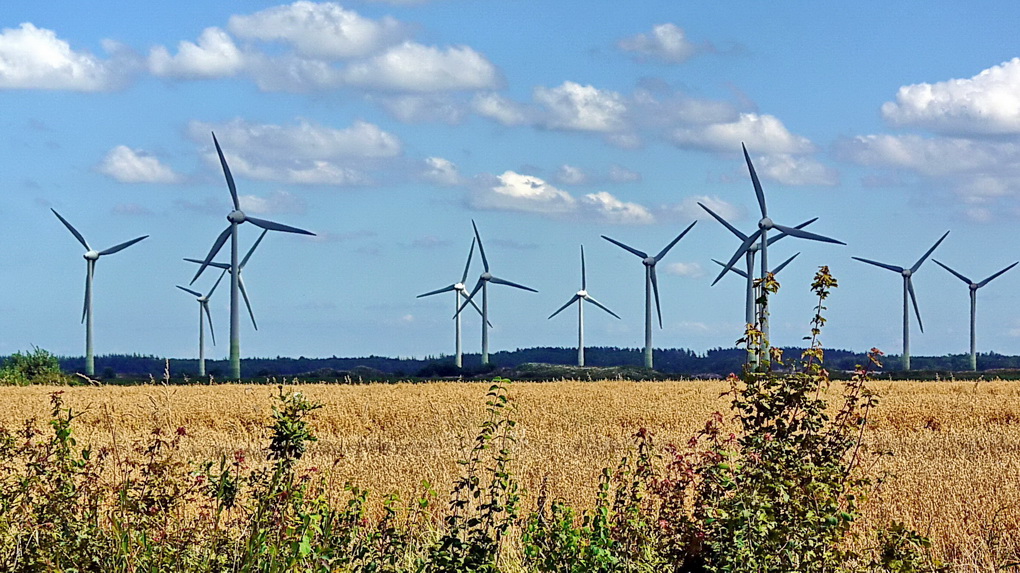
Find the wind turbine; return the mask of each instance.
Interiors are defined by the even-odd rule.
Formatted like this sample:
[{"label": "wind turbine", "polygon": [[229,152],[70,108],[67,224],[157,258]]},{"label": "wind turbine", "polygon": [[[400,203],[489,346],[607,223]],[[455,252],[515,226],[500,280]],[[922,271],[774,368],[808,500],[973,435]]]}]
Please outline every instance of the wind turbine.
[{"label": "wind turbine", "polygon": [[148,234],[100,251],[92,249],[81,234],[65,219],[51,207],[51,210],[57,217],[86,249],[84,257],[87,262],[87,270],[82,320],[86,325],[86,341],[85,374],[89,376],[95,376],[93,345],[92,285],[96,261],[102,256],[116,253],[148,237]]},{"label": "wind turbine", "polygon": [[211,313],[209,307],[209,299],[217,287],[227,271],[223,271],[210,290],[204,295],[194,290],[178,285],[175,286],[183,291],[196,296],[199,304],[199,370],[198,375],[203,378],[206,374],[204,347],[204,319],[208,317],[210,333],[212,338],[213,345],[215,345],[215,336],[213,328]]},{"label": "wind turbine", "polygon": [[[796,227],[789,227],[777,224],[768,216],[764,193],[746,148],[742,142],[742,148],[745,159],[754,188],[762,217],[758,223],[758,230],[751,235],[747,237],[722,270],[716,280],[719,280],[744,252],[760,239],[761,265],[760,278],[764,279],[768,272],[769,267],[768,263],[767,248],[770,243],[768,235],[768,231],[775,229],[790,236],[824,242],[846,245],[841,241],[805,231]],[[768,316],[763,314],[761,322],[761,330],[767,345],[769,333]]]},{"label": "wind turbine", "polygon": [[[251,247],[238,265],[238,285],[240,293],[244,301],[253,325],[254,329],[258,330],[243,278],[243,270],[253,253],[269,231],[263,230],[259,237]],[[232,274],[232,270],[231,265],[227,263],[209,262],[208,266],[221,269]],[[204,262],[198,259],[184,258],[185,261],[200,264]]]},{"label": "wind turbine", "polygon": [[618,315],[606,307],[590,296],[586,289],[586,274],[583,244],[581,246],[581,289],[566,303],[551,315],[547,318],[551,319],[576,301],[578,305],[578,365],[583,367],[585,365],[584,356],[584,301],[588,301],[620,320]]},{"label": "wind turbine", "polygon": [[903,340],[902,363],[904,370],[910,371],[909,330],[908,296],[917,317],[920,330],[923,334],[923,327],[912,283],[912,277],[918,270],[922,264],[948,235],[948,230],[912,267],[908,268],[892,265],[858,257],[852,257],[853,259],[902,274],[903,280]]},{"label": "wind turbine", "polygon": [[488,306],[487,287],[489,283],[500,284],[532,292],[538,292],[537,290],[493,276],[490,272],[490,268],[485,254],[483,244],[475,222],[472,219],[472,224],[483,263],[484,271],[480,276],[475,286],[465,301],[457,310],[457,315],[471,302],[474,296],[480,289],[482,293],[482,344],[481,365],[489,364],[488,331]]},{"label": "wind turbine", "polygon": [[[454,314],[456,336],[455,345],[456,349],[455,360],[455,366],[459,368],[463,367],[461,324],[461,318],[459,310],[462,298],[467,299],[468,297],[465,284],[468,274],[476,241],[473,237],[467,260],[461,280],[446,287],[419,295],[415,298],[420,298],[451,291],[455,292],[455,316]],[[481,316],[481,310],[472,300],[471,304]]]},{"label": "wind turbine", "polygon": [[[756,241],[745,250],[746,271],[736,271],[746,279],[745,312],[745,324],[755,324],[754,268],[755,256],[761,248],[761,241]],[[748,236],[740,231],[705,205],[699,202],[701,207],[742,241],[747,240]],[[784,232],[780,232],[779,234],[768,239],[768,244],[770,245],[787,236]],[[796,226],[795,229],[802,229],[818,219],[814,218]],[[713,281],[713,287],[723,276],[722,274]],[[716,262],[725,268],[725,264]],[[737,270],[734,266],[728,270]]]},{"label": "wind turbine", "polygon": [[654,292],[655,308],[658,314],[660,329],[662,328],[662,322],[655,266],[669,251],[672,247],[690,231],[698,221],[694,221],[654,257],[650,256],[646,253],[626,245],[602,234],[603,238],[641,258],[645,268],[645,333],[644,364],[647,369],[653,368],[652,344],[652,297]]},{"label": "wind turbine", "polygon": [[[801,253],[796,253],[790,257],[785,261],[773,269],[771,270],[771,274],[776,275],[781,271]],[[745,278],[745,280],[749,276],[746,272],[736,268],[737,267],[732,267],[727,270],[733,273]],[[721,267],[725,267],[725,264],[715,259],[710,259]]]},{"label": "wind turbine", "polygon": [[240,379],[239,316],[239,281],[240,277],[238,259],[238,227],[245,222],[249,222],[263,229],[315,236],[314,233],[294,227],[248,216],[241,210],[234,180],[214,133],[212,133],[214,143],[232,199],[233,209],[227,216],[230,225],[219,235],[191,282],[193,284],[217,254],[229,237],[231,241],[231,262],[230,333],[230,361],[231,375],[233,379]]},{"label": "wind turbine", "polygon": [[932,259],[934,262],[948,271],[958,278],[968,284],[970,296],[970,366],[971,370],[977,371],[976,348],[976,300],[977,290],[986,285],[991,281],[1016,266],[1020,261],[1014,263],[997,272],[983,280],[976,283],[965,276],[937,260]]}]

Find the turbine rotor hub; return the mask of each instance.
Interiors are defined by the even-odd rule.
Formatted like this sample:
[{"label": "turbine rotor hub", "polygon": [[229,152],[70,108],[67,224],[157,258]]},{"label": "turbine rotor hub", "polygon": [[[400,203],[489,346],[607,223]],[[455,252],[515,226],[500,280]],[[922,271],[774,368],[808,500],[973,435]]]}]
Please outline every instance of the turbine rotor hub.
[{"label": "turbine rotor hub", "polygon": [[462,291],[466,290],[466,286],[462,283],[459,282],[453,285],[454,290],[458,291]]},{"label": "turbine rotor hub", "polygon": [[643,264],[647,266],[651,267],[655,265],[657,261],[654,257],[649,256],[643,259]]},{"label": "turbine rotor hub", "polygon": [[89,250],[82,256],[87,260],[92,261],[96,261],[100,256],[98,252],[94,250]]},{"label": "turbine rotor hub", "polygon": [[579,290],[576,294],[578,294],[576,295],[583,298],[588,296],[588,295],[587,291],[582,289],[583,290]]},{"label": "turbine rotor hub", "polygon": [[240,224],[246,221],[246,215],[240,210],[234,210],[227,215],[227,220],[234,224]]},{"label": "turbine rotor hub", "polygon": [[901,271],[902,276],[906,277],[908,278],[912,276],[913,272],[909,269],[903,269],[905,270]]},{"label": "turbine rotor hub", "polygon": [[768,217],[764,217],[758,222],[759,229],[765,230],[769,230],[773,228],[774,224],[772,220]]},{"label": "turbine rotor hub", "polygon": [[482,274],[480,278],[485,281],[489,281],[493,276],[490,272],[487,271]]},{"label": "turbine rotor hub", "polygon": [[970,283],[969,286],[970,290],[975,291],[979,288],[979,285],[976,283]]}]

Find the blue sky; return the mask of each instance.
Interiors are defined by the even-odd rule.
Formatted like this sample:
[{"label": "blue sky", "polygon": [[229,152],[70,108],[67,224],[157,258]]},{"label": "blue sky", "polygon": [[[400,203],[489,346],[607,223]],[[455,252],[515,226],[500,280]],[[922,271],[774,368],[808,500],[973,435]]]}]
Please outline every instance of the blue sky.
[{"label": "blue sky", "polygon": [[[195,268],[181,258],[203,256],[224,225],[231,201],[208,132],[215,131],[232,167],[246,213],[315,231],[317,238],[270,234],[244,271],[260,330],[242,323],[242,356],[424,356],[453,352],[452,300],[414,297],[459,279],[477,221],[495,275],[533,287],[537,294],[502,287],[490,290],[492,350],[576,343],[573,313],[545,319],[579,288],[578,245],[586,245],[589,291],[623,320],[590,310],[586,323],[587,344],[637,347],[643,343],[643,269],[638,258],[599,238],[602,234],[655,253],[696,218],[699,222],[659,265],[664,329],[655,331],[656,347],[730,347],[741,334],[743,281],[730,277],[711,288],[715,259],[727,259],[739,242],[695,205],[704,201],[743,230],[755,228],[757,207],[739,146],[745,141],[763,182],[772,218],[788,226],[818,216],[811,230],[843,240],[846,247],[786,239],[771,250],[773,261],[803,252],[779,277],[783,287],[773,303],[773,342],[797,344],[813,312],[807,284],[818,265],[828,264],[841,284],[831,299],[825,345],[900,352],[900,280],[895,274],[850,260],[853,255],[909,267],[946,229],[952,231],[934,257],[978,281],[1020,258],[1012,239],[1020,211],[1020,4],[995,2],[855,3],[514,2],[437,0],[344,3],[53,1],[11,0],[0,14],[0,232],[6,253],[0,310],[0,354],[39,346],[61,354],[82,354],[84,330],[79,323],[85,270],[81,247],[49,211],[54,207],[100,249],[148,233],[149,239],[98,262],[95,281],[96,353],[138,353],[187,358],[196,354],[197,303],[173,286],[189,282]],[[911,334],[914,355],[967,351],[967,287],[929,261],[914,279],[926,333]],[[1020,352],[1019,271],[1013,270],[979,291],[979,351]],[[222,287],[212,298],[218,357],[226,355],[228,291]],[[465,318],[465,351],[479,351],[479,319]],[[257,228],[244,225],[242,247],[257,239]],[[193,287],[208,289],[216,275],[207,272]],[[482,271],[476,254],[469,283]]]}]

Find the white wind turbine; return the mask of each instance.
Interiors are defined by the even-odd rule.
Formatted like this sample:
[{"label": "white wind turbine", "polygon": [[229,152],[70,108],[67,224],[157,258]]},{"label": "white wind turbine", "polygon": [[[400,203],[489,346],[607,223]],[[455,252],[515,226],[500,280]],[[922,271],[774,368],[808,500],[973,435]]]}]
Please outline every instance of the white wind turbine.
[{"label": "white wind turbine", "polygon": [[[243,278],[243,270],[252,255],[268,232],[267,230],[263,230],[259,237],[251,247],[238,265],[238,287],[247,309],[253,325],[254,329],[258,330],[257,325]],[[227,263],[213,262],[208,262],[208,266],[221,269],[225,272],[233,274],[231,265]],[[203,264],[204,261],[196,259],[184,258],[185,261],[199,264]]]},{"label": "white wind turbine", "polygon": [[[466,264],[460,281],[445,287],[419,295],[415,298],[420,298],[451,291],[455,292],[455,313],[454,317],[455,323],[455,366],[459,368],[463,367],[462,339],[461,328],[461,316],[459,310],[462,299],[468,299],[465,283],[466,282],[476,241],[473,237]],[[471,304],[481,316],[482,312],[472,300]]]},{"label": "white wind turbine", "polygon": [[652,332],[652,299],[654,293],[655,308],[657,312],[660,329],[662,328],[662,320],[655,266],[669,251],[672,247],[688,233],[698,221],[694,221],[654,257],[644,252],[626,245],[602,234],[603,238],[641,258],[645,269],[645,333],[644,364],[646,368],[653,369]]},{"label": "white wind turbine", "polygon": [[923,327],[912,283],[912,277],[919,269],[922,264],[948,235],[948,230],[911,268],[905,268],[858,257],[852,257],[853,259],[898,273],[903,277],[903,335],[902,364],[905,371],[910,371],[909,324],[908,297],[912,303],[918,322],[920,330],[923,334]]},{"label": "white wind turbine", "polygon": [[1020,261],[1014,263],[999,271],[979,282],[975,282],[944,264],[933,258],[934,262],[945,269],[964,282],[968,284],[970,296],[970,368],[975,371],[977,370],[976,349],[976,300],[977,290],[986,285],[994,279],[1016,266]]},{"label": "white wind turbine", "polygon": [[465,301],[457,310],[458,315],[470,302],[480,289],[482,293],[482,343],[481,364],[486,366],[489,362],[488,326],[489,328],[487,287],[489,283],[500,284],[532,292],[538,292],[537,290],[491,275],[490,268],[485,253],[482,241],[475,223],[472,219],[472,224],[483,263],[484,271],[480,276],[475,286]]},{"label": "white wind turbine", "polygon": [[211,313],[209,307],[209,299],[223,278],[227,271],[223,270],[220,276],[209,291],[204,295],[194,290],[178,285],[175,286],[183,291],[195,296],[199,305],[199,368],[198,375],[203,378],[206,374],[204,346],[204,320],[207,316],[209,323],[209,328],[213,345],[215,345],[215,336],[213,326]]},{"label": "white wind turbine", "polygon": [[263,229],[315,236],[310,232],[302,229],[248,216],[241,209],[235,183],[224,156],[214,134],[212,134],[214,143],[232,199],[233,210],[227,215],[229,226],[218,237],[190,283],[193,284],[230,237],[231,241],[231,253],[230,344],[230,366],[232,378],[236,380],[241,377],[239,338],[239,282],[240,274],[238,270],[238,227],[247,221]]},{"label": "white wind turbine", "polygon": [[575,302],[577,302],[578,308],[578,366],[585,366],[584,353],[584,301],[590,302],[616,318],[621,319],[618,315],[597,301],[587,292],[586,281],[586,273],[583,244],[581,246],[581,289],[566,303],[547,318],[551,319],[555,316]]},{"label": "white wind turbine", "polygon": [[92,298],[92,286],[96,261],[102,256],[116,253],[148,237],[148,234],[100,251],[92,249],[81,234],[66,220],[51,207],[51,210],[81,244],[87,249],[83,256],[87,262],[87,270],[82,320],[86,325],[86,341],[85,374],[89,376],[95,376],[93,344],[93,321]]}]

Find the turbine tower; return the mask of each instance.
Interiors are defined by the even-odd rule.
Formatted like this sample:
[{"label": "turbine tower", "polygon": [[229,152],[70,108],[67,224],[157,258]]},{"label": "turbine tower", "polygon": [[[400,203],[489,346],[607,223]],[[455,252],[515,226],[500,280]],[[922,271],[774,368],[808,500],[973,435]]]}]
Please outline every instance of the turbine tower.
[{"label": "turbine tower", "polygon": [[[837,244],[846,245],[841,241],[805,231],[796,227],[789,227],[777,224],[768,216],[764,192],[745,146],[742,143],[742,149],[756,195],[762,217],[758,223],[758,229],[751,235],[747,237],[722,270],[716,280],[722,277],[733,265],[742,254],[760,239],[761,265],[760,278],[764,279],[769,269],[767,249],[770,243],[768,232],[773,229],[794,237]],[[769,334],[768,318],[767,314],[763,314],[761,322],[761,330],[767,345]]]},{"label": "turbine tower", "polygon": [[490,272],[490,268],[484,250],[483,244],[475,222],[472,219],[472,224],[482,260],[484,269],[477,282],[465,301],[457,310],[457,315],[471,302],[474,296],[480,289],[482,293],[482,343],[481,364],[486,366],[489,362],[488,326],[489,328],[487,287],[489,283],[500,284],[532,292],[538,292],[537,290],[493,276]]},{"label": "turbine tower", "polygon": [[650,256],[646,253],[626,245],[602,234],[603,238],[641,258],[645,268],[645,331],[644,366],[649,369],[653,369],[652,332],[652,298],[654,292],[655,308],[657,312],[660,329],[662,328],[662,322],[655,266],[669,251],[672,247],[690,231],[698,221],[694,221],[654,257]]},{"label": "turbine tower", "polygon": [[[459,368],[463,367],[462,339],[461,328],[461,316],[459,310],[462,299],[468,299],[465,283],[467,278],[476,241],[473,237],[464,271],[460,281],[445,287],[419,295],[415,298],[420,298],[451,291],[455,292],[455,313],[454,317],[455,323],[455,366]],[[481,316],[482,310],[471,300],[471,304]]]},{"label": "turbine tower", "polygon": [[586,284],[586,273],[583,244],[581,247],[581,288],[571,299],[547,318],[551,319],[576,301],[578,305],[578,366],[585,366],[584,353],[584,301],[588,301],[620,320],[618,315],[591,297],[587,291]]},{"label": "turbine tower", "polygon": [[970,296],[970,369],[977,372],[976,347],[976,300],[977,290],[986,285],[991,281],[1016,266],[1020,261],[1016,262],[997,272],[983,280],[976,283],[965,276],[937,260],[933,259],[934,262],[948,271],[958,278],[968,284]]},{"label": "turbine tower", "polygon": [[198,375],[202,377],[206,376],[206,372],[204,346],[204,320],[207,316],[209,323],[209,328],[212,339],[213,345],[215,345],[215,337],[209,305],[209,299],[217,287],[227,271],[225,269],[209,291],[204,295],[194,290],[178,285],[175,286],[183,291],[195,296],[199,305],[199,368]]},{"label": "turbine tower", "polygon": [[227,216],[230,225],[218,237],[190,283],[193,284],[209,264],[223,246],[227,239],[231,239],[231,264],[230,330],[230,361],[231,377],[236,380],[240,379],[239,316],[239,302],[238,227],[247,221],[263,229],[315,236],[312,232],[289,226],[248,216],[240,210],[240,204],[234,181],[225,158],[213,132],[214,143],[232,199],[233,209]]},{"label": "turbine tower", "polygon": [[87,263],[87,270],[82,320],[86,325],[86,341],[85,372],[86,376],[95,376],[93,344],[93,321],[92,298],[92,286],[96,261],[102,256],[116,253],[148,237],[148,234],[100,251],[92,249],[81,234],[65,219],[51,207],[51,210],[86,250],[84,257]]},{"label": "turbine tower", "polygon": [[[247,309],[254,328],[258,330],[257,325],[243,278],[243,270],[254,252],[268,232],[267,230],[263,230],[259,237],[251,247],[238,265],[238,287]],[[231,265],[227,263],[209,262],[208,266],[221,269],[232,274],[232,270]],[[184,258],[185,261],[200,264],[204,262],[198,259]]]},{"label": "turbine tower", "polygon": [[923,327],[912,283],[912,277],[918,270],[922,264],[948,235],[948,230],[911,268],[905,268],[858,257],[852,257],[853,259],[901,274],[903,278],[903,337],[902,366],[905,371],[910,371],[909,326],[908,297],[912,303],[918,322],[920,330],[923,334]]}]

